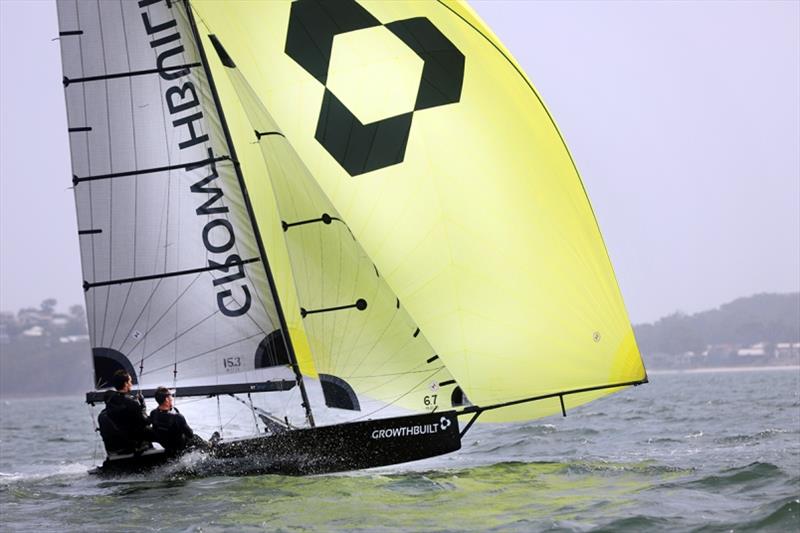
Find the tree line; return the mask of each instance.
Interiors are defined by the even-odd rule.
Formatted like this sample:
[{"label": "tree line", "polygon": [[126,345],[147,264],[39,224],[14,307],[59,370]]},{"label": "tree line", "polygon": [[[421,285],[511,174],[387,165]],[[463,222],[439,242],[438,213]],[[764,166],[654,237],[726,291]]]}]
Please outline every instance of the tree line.
[{"label": "tree line", "polygon": [[[16,313],[0,312],[0,395],[73,394],[89,391],[92,384],[91,348],[88,340],[86,317],[83,307],[79,305],[71,306],[65,314],[57,310],[57,301],[51,298],[43,301],[38,308],[32,307],[21,309]],[[715,309],[689,315],[678,311],[651,324],[638,324],[634,328],[640,349],[646,359],[657,354],[683,354],[690,351],[700,354],[711,345],[732,345],[744,347],[762,342],[771,344],[800,341],[800,293],[785,294],[761,294],[732,301]]]},{"label": "tree line", "polygon": [[91,350],[87,334],[87,324],[84,308],[79,305],[70,306],[66,313],[58,311],[56,299],[47,298],[38,307],[27,307],[15,312],[0,312],[0,395],[55,395],[81,393],[90,389],[92,380]]},{"label": "tree line", "polygon": [[681,354],[690,351],[697,353],[701,352],[711,345],[729,344],[745,347],[761,342],[772,344],[784,342],[800,342],[800,293],[770,294],[765,293],[738,299],[722,305],[718,308],[689,315],[681,312],[674,313],[651,324],[638,324],[634,328],[640,349],[644,354],[664,353],[669,354]]}]

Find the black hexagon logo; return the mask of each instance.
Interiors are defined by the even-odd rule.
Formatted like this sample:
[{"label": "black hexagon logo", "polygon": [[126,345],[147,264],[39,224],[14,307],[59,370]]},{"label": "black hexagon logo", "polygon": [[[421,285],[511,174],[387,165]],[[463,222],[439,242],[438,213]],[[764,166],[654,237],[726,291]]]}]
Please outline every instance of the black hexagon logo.
[{"label": "black hexagon logo", "polygon": [[[418,17],[382,24],[354,0],[297,0],[291,6],[285,52],[305,70],[326,87],[316,127],[315,138],[352,177],[400,163],[404,160],[414,112],[459,102],[463,83],[465,57],[426,17]],[[334,38],[340,34],[370,28],[383,25],[423,60],[422,73],[414,107],[407,112],[366,124],[361,123],[354,113],[326,86]]]}]

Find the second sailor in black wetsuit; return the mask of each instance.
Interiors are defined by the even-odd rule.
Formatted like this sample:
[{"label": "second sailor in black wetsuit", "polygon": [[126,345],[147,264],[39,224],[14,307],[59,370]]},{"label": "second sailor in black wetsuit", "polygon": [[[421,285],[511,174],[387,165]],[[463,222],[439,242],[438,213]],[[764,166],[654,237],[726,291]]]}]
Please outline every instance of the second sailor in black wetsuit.
[{"label": "second sailor in black wetsuit", "polygon": [[167,452],[172,455],[177,455],[186,450],[195,448],[204,449],[208,447],[207,443],[193,432],[183,415],[173,406],[173,396],[170,390],[165,387],[157,387],[155,394],[155,398],[158,403],[158,407],[150,412],[150,418],[156,442],[162,445]]}]

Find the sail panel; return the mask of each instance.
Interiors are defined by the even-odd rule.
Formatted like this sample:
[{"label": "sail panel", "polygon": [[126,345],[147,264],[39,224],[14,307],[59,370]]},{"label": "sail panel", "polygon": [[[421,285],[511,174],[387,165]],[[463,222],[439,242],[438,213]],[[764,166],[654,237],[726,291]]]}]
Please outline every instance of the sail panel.
[{"label": "sail panel", "polygon": [[360,394],[377,401],[382,415],[386,405],[422,412],[451,408],[448,398],[457,384],[358,242],[343,219],[306,168],[246,80],[227,57],[227,72],[242,104],[265,162],[267,172],[246,174],[248,182],[268,179],[273,190],[297,290],[298,309],[310,347],[327,405],[360,412]]},{"label": "sail panel", "polygon": [[[489,405],[562,391],[645,380],[646,376],[613,270],[583,185],[559,131],[530,81],[510,54],[472,10],[460,2],[342,1],[332,10],[320,1],[229,3],[211,0],[194,3],[211,32],[216,33],[352,232],[474,404]],[[413,108],[399,111],[387,101],[393,92],[381,86],[394,64],[409,65],[416,58],[425,62],[418,79],[405,80],[419,89]],[[536,417],[551,411],[532,404],[496,412],[497,419]],[[374,51],[387,37],[406,44],[404,53],[393,44],[385,57],[376,59]],[[234,91],[220,85],[226,107],[233,107]],[[397,121],[410,112],[409,127]],[[607,393],[581,394],[580,401]],[[363,50],[362,57],[345,57]]]},{"label": "sail panel", "polygon": [[172,1],[104,2],[58,0],[62,56],[71,150],[73,179],[91,343],[96,353],[95,386],[106,387],[116,359],[130,364],[139,383],[179,385],[190,381],[196,385],[212,384],[256,369],[260,360],[280,360],[262,353],[277,345],[263,341],[280,330],[276,306],[270,294],[267,275],[230,152],[188,20],[185,3]]}]

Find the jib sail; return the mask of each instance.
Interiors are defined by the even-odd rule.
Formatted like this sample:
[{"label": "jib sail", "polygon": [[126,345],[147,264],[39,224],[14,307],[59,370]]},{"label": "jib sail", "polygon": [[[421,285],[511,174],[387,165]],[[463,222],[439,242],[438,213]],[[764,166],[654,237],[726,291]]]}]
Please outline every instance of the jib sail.
[{"label": "jib sail", "polygon": [[[437,354],[350,231],[346,223],[306,168],[220,42],[211,37],[254,131],[252,137],[262,152],[266,168],[266,175],[249,174],[250,179],[270,180],[291,262],[298,295],[299,309],[327,406],[364,412],[359,416],[370,416],[380,411],[382,415],[390,414],[389,405],[422,412],[447,409],[464,402],[456,392],[457,384]],[[372,408],[364,408],[362,404],[366,398],[378,401]]]}]

